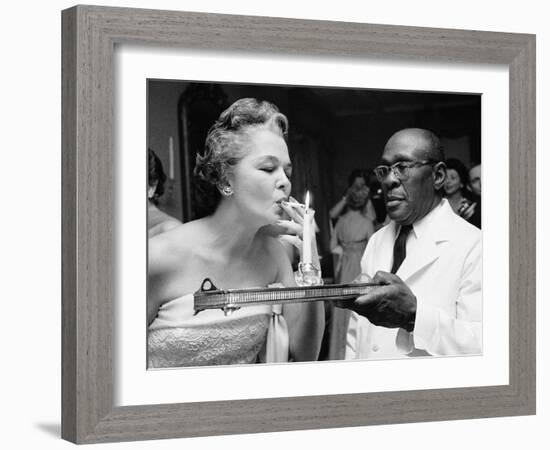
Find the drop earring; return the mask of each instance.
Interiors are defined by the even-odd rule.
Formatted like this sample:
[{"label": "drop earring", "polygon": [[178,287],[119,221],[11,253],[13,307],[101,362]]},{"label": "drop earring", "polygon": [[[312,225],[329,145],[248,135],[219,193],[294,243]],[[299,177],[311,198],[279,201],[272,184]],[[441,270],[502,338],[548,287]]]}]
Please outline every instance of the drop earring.
[{"label": "drop earring", "polygon": [[233,191],[231,187],[229,186],[224,186],[222,189],[222,194],[226,196],[229,196],[233,194]]}]

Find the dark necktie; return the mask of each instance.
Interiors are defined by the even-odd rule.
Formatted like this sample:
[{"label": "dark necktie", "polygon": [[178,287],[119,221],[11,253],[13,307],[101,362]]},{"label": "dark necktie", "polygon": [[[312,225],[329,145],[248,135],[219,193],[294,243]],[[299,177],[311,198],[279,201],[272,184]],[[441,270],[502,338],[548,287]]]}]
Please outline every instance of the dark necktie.
[{"label": "dark necktie", "polygon": [[404,260],[406,256],[406,244],[407,238],[409,234],[412,229],[412,225],[402,225],[399,234],[394,244],[393,255],[393,265],[390,273],[396,273],[399,268]]}]

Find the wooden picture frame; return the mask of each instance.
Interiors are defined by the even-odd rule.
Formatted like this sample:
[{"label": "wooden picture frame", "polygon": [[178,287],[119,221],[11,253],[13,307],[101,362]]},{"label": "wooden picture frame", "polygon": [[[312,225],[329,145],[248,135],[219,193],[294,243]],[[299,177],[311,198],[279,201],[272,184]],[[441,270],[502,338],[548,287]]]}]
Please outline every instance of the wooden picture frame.
[{"label": "wooden picture frame", "polygon": [[[76,6],[62,12],[62,151],[63,238],[62,253],[62,438],[78,443],[88,443],[248,433],[535,414],[535,39],[534,35],[226,15],[89,6]],[[506,65],[509,70],[510,201],[509,358],[509,384],[496,386],[260,399],[114,407],[112,358],[114,289],[113,234],[113,96],[113,55],[116,43],[152,44],[156,46],[245,51],[359,58],[368,57],[443,62],[457,62]]]}]

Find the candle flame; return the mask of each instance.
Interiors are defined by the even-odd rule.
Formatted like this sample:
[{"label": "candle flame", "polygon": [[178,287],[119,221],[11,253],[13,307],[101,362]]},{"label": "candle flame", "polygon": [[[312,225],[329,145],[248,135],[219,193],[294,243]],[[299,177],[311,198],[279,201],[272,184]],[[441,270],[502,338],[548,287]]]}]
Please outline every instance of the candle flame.
[{"label": "candle flame", "polygon": [[306,191],[305,202],[305,208],[306,210],[309,209],[309,191]]}]

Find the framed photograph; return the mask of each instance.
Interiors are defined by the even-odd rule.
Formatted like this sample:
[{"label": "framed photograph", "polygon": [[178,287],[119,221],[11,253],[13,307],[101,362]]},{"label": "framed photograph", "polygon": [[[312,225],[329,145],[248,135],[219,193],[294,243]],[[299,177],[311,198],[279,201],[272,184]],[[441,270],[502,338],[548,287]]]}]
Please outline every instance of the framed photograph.
[{"label": "framed photograph", "polygon": [[[63,12],[63,344],[62,437],[73,442],[86,443],[232,434],[530,414],[535,414],[535,37],[530,35],[103,7],[77,6]],[[150,266],[159,242],[171,233],[170,227],[208,216],[196,194],[197,157],[220,114],[243,99],[267,100],[284,119],[285,149],[284,179],[290,195],[315,209],[314,233],[325,285],[346,282],[331,242],[334,233],[330,210],[345,196],[356,201],[360,194],[348,195],[348,178],[358,171],[369,189],[372,227],[386,222],[386,203],[377,195],[380,157],[390,136],[404,128],[429,129],[440,137],[448,158],[483,167],[483,294],[480,325],[483,345],[478,353],[443,353],[449,357],[391,358],[331,356],[330,344],[321,345],[314,358],[295,358],[292,364],[255,364],[264,361],[266,322],[245,320],[243,330],[230,326],[237,339],[223,337],[212,348],[223,353],[208,353],[202,339],[195,353],[159,361],[149,338],[165,302],[154,302],[155,268]],[[158,296],[188,299],[197,281]],[[262,328],[256,343],[239,338],[254,327]],[[223,282],[223,272],[208,274],[220,288],[235,288]],[[220,196],[233,196],[232,187],[215,182]],[[297,269],[298,251],[289,246],[290,265]],[[250,213],[258,191],[241,208]],[[284,219],[284,208],[272,207]],[[192,320],[208,316],[201,311]],[[194,337],[178,336],[186,342]]]}]

